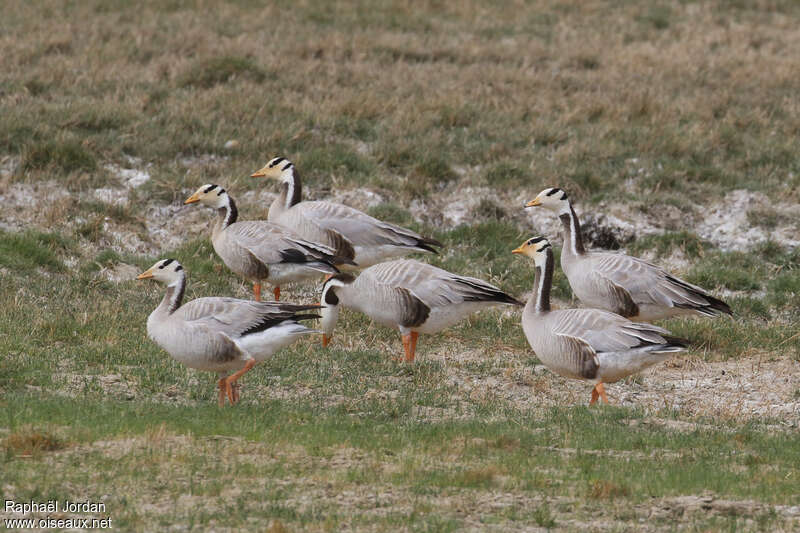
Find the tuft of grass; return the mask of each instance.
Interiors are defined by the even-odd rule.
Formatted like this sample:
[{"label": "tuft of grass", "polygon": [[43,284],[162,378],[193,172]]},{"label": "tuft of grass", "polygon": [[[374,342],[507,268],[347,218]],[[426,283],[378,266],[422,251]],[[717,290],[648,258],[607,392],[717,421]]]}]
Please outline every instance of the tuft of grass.
[{"label": "tuft of grass", "polygon": [[472,220],[480,220],[484,219],[499,220],[507,219],[507,213],[504,208],[490,198],[482,198],[478,204],[474,206],[471,212]]},{"label": "tuft of grass", "polygon": [[94,156],[82,143],[70,140],[64,141],[44,141],[27,145],[22,154],[22,169],[27,170],[51,170],[69,173],[80,170],[87,171],[95,171],[98,165]]},{"label": "tuft of grass", "polygon": [[271,522],[269,526],[266,530],[266,533],[289,533],[289,530],[283,524],[281,521],[276,519]]},{"label": "tuft of grass", "polygon": [[587,493],[590,498],[595,499],[601,499],[605,500],[623,497],[627,497],[630,493],[629,489],[625,486],[614,483],[608,480],[590,480]]},{"label": "tuft of grass", "polygon": [[38,267],[57,272],[64,270],[64,265],[58,256],[59,252],[66,251],[70,245],[69,241],[59,234],[41,232],[33,230],[17,233],[11,233],[0,230],[0,264],[18,273],[23,274]]},{"label": "tuft of grass", "polygon": [[723,287],[730,290],[757,290],[761,288],[761,281],[763,274],[763,266],[756,255],[746,252],[716,252],[707,254],[694,264],[687,277],[687,281],[708,289]]},{"label": "tuft of grass", "polygon": [[380,220],[388,222],[409,228],[415,225],[414,218],[410,212],[394,203],[385,202],[367,209],[368,214]]},{"label": "tuft of grass", "polygon": [[555,527],[557,524],[550,507],[546,504],[539,505],[533,513],[533,519],[538,526],[549,529]]},{"label": "tuft of grass", "polygon": [[629,252],[633,255],[639,255],[644,251],[649,250],[653,250],[657,257],[663,257],[669,255],[676,249],[680,249],[687,258],[696,259],[702,257],[706,250],[714,247],[711,243],[702,239],[693,232],[683,230],[676,232],[668,232],[661,234],[653,234],[638,238],[628,246]]},{"label": "tuft of grass", "polygon": [[767,283],[767,287],[768,295],[766,300],[769,304],[778,308],[791,308],[796,314],[800,313],[797,308],[800,308],[800,272],[796,269],[780,273]]},{"label": "tuft of grass", "polygon": [[669,28],[672,15],[672,11],[668,5],[655,4],[648,7],[645,13],[639,17],[639,20],[657,30],[663,30]]},{"label": "tuft of grass", "polygon": [[30,425],[25,425],[18,428],[7,436],[4,440],[3,445],[7,454],[11,454],[25,456],[33,456],[45,452],[61,450],[67,447],[67,443],[49,430],[37,429]]},{"label": "tuft of grass", "polygon": [[488,185],[492,187],[519,186],[523,184],[527,179],[529,174],[527,170],[522,168],[517,164],[507,161],[503,161],[489,167],[485,174],[485,179]]},{"label": "tuft of grass", "polygon": [[770,207],[757,207],[748,209],[746,216],[749,223],[753,226],[761,227],[770,230],[775,229],[779,224],[783,224],[788,221],[788,217],[787,217],[774,208]]},{"label": "tuft of grass", "polygon": [[130,122],[131,118],[118,106],[114,108],[110,106],[90,106],[68,120],[62,124],[62,127],[68,127],[72,129],[80,130],[85,133],[98,133],[107,131],[120,129]]},{"label": "tuft of grass", "polygon": [[247,79],[256,83],[262,83],[267,77],[266,72],[256,64],[254,60],[248,57],[236,56],[221,56],[201,59],[197,61],[178,77],[177,84],[181,88],[192,87],[209,88],[217,85],[231,82],[238,79]]},{"label": "tuft of grass", "polygon": [[303,179],[310,178],[311,183],[320,182],[330,187],[331,176],[344,177],[349,181],[357,183],[364,183],[376,169],[370,160],[360,155],[345,145],[336,143],[332,143],[325,146],[313,148],[303,153],[301,158],[298,162],[298,169],[309,169],[308,173],[303,172]]}]

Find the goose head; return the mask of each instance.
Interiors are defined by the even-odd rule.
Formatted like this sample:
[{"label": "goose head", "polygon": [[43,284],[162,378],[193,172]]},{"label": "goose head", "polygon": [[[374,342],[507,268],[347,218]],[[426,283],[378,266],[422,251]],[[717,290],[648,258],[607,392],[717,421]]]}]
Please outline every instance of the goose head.
[{"label": "goose head", "polygon": [[534,207],[541,206],[559,215],[567,213],[570,213],[570,203],[566,192],[559,188],[555,187],[551,187],[543,190],[532,200],[527,203],[524,207]]},{"label": "goose head", "polygon": [[285,174],[288,175],[290,170],[294,167],[293,163],[284,157],[275,157],[268,162],[265,166],[251,175],[251,177],[265,177],[275,179],[281,179]]},{"label": "goose head", "polygon": [[331,277],[324,283],[321,298],[321,305],[323,306],[320,311],[321,317],[321,328],[323,332],[323,348],[328,345],[333,334],[334,329],[338,319],[340,299],[340,295],[336,293],[342,288],[352,283],[355,279],[352,275],[340,273]]},{"label": "goose head", "polygon": [[548,253],[552,254],[551,246],[547,239],[543,237],[534,237],[529,239],[511,252],[515,254],[521,254],[533,259],[536,266],[543,267],[547,259]]},{"label": "goose head", "polygon": [[226,190],[219,185],[211,184],[206,184],[201,187],[185,200],[184,204],[200,203],[209,207],[216,208],[224,208],[228,203],[228,196]]},{"label": "goose head", "polygon": [[137,276],[136,280],[153,279],[167,285],[172,285],[180,281],[185,275],[182,265],[177,261],[170,258],[166,258],[158,261],[151,267]]}]

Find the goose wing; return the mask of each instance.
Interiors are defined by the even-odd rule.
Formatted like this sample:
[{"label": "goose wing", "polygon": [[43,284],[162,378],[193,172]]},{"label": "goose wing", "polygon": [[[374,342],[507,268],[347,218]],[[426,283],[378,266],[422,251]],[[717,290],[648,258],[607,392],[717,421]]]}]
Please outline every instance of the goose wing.
[{"label": "goose wing", "polygon": [[358,210],[342,204],[323,201],[306,201],[295,205],[292,209],[302,214],[303,218],[317,226],[320,232],[334,232],[342,236],[354,246],[370,247],[387,246],[409,247],[432,252],[437,251],[431,246],[442,246],[438,241],[424,237],[410,230],[396,225],[381,221]]},{"label": "goose wing", "polygon": [[480,279],[457,275],[425,263],[411,259],[402,259],[379,264],[364,271],[361,276],[367,275],[375,284],[404,289],[429,307],[439,307],[466,302],[492,302],[522,305],[521,303],[498,288]]},{"label": "goose wing", "polygon": [[189,327],[203,328],[209,331],[231,339],[235,339],[264,330],[287,321],[296,321],[306,319],[320,318],[314,314],[302,314],[303,311],[318,309],[319,305],[300,305],[275,302],[258,302],[231,298],[215,297],[207,297],[193,300],[180,307],[175,313]]},{"label": "goose wing", "polygon": [[648,346],[667,344],[676,340],[667,330],[654,325],[630,321],[614,313],[595,309],[569,309],[552,312],[551,332],[555,335],[573,341],[581,341],[595,353],[620,352]]},{"label": "goose wing", "polygon": [[676,307],[695,310],[703,314],[712,315],[722,313],[731,314],[730,308],[723,302],[715,298],[699,287],[690,284],[671,275],[663,269],[644,260],[623,254],[593,253],[588,258],[592,265],[585,272],[589,272],[587,282],[594,284],[598,291],[604,291],[621,312],[627,316],[634,316],[638,314],[638,307],[644,304],[665,307]]},{"label": "goose wing", "polygon": [[226,236],[248,251],[260,261],[266,264],[274,264],[284,262],[302,263],[312,261],[332,262],[336,251],[325,245],[306,240],[295,234],[290,230],[280,225],[262,221],[245,221],[235,223],[226,228]]}]

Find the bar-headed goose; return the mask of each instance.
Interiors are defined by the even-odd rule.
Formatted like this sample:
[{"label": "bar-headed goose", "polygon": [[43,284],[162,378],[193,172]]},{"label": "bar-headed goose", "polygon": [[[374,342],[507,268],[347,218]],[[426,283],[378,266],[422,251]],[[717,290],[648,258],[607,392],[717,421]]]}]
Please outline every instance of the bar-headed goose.
[{"label": "bar-headed goose", "polygon": [[523,305],[519,301],[494,286],[475,278],[456,275],[442,269],[411,259],[400,259],[378,264],[364,270],[357,278],[349,274],[334,275],[324,283],[322,295],[322,313],[323,346],[327,345],[332,335],[338,316],[340,305],[363,312],[377,323],[400,330],[407,362],[414,362],[416,344],[419,333],[435,333],[456,323],[471,313],[487,307],[502,304]]},{"label": "bar-headed goose", "polygon": [[582,309],[550,310],[550,294],[554,264],[551,244],[541,236],[529,239],[512,252],[525,255],[535,260],[534,289],[522,313],[522,326],[527,340],[542,363],[555,373],[566,377],[587,380],[595,384],[590,403],[596,403],[598,396],[608,403],[603,383],[612,383],[666,359],[685,348],[688,341],[671,336],[667,330],[645,323],[633,322],[617,314],[597,309]]},{"label": "bar-headed goose", "polygon": [[167,285],[166,293],[160,304],[148,317],[147,330],[149,337],[165,350],[176,360],[191,368],[218,373],[218,403],[223,406],[226,395],[232,405],[239,400],[235,382],[256,364],[305,335],[317,332],[300,324],[300,320],[319,318],[317,314],[299,314],[306,310],[319,309],[318,305],[299,305],[271,302],[257,302],[230,298],[216,297],[199,298],[182,304],[186,283],[185,271],[179,263],[172,259],[162,259],[140,275],[136,279],[153,279]]},{"label": "bar-headed goose", "polygon": [[[434,246],[443,246],[440,242],[420,235],[410,230],[379,220],[351,207],[327,201],[302,201],[300,176],[294,165],[282,156],[269,161],[263,168],[252,174],[252,177],[267,177],[280,180],[281,192],[269,209],[268,220],[291,228],[307,239],[325,244],[337,250],[338,254],[351,259],[357,264],[357,268],[365,268],[383,261],[416,252],[436,252]],[[348,269],[347,265],[342,265],[342,269]]]},{"label": "bar-headed goose", "polygon": [[238,213],[235,203],[223,187],[207,183],[185,200],[185,204],[198,203],[217,209],[218,217],[212,228],[211,242],[215,251],[231,271],[253,282],[255,300],[260,301],[262,280],[273,283],[275,300],[279,300],[281,284],[337,273],[338,269],[333,265],[346,260],[335,255],[335,251],[326,245],[306,240],[284,226],[265,221],[237,221]]},{"label": "bar-headed goose", "polygon": [[733,313],[726,303],[710,295],[707,291],[673,276],[663,269],[644,260],[620,253],[598,252],[587,252],[584,248],[579,220],[565,192],[558,188],[549,188],[544,190],[533,200],[527,203],[526,207],[542,206],[557,214],[563,225],[563,245],[561,255],[561,266],[575,294],[586,306],[605,309],[632,319],[648,321],[689,314],[699,314],[709,316]]}]

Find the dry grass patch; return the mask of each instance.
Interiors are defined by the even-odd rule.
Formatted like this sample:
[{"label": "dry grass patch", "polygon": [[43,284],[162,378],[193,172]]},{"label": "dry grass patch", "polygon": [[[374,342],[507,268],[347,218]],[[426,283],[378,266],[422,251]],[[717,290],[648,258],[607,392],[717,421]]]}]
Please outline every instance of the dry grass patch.
[{"label": "dry grass patch", "polygon": [[587,493],[590,498],[600,500],[607,500],[630,496],[630,490],[626,487],[607,480],[594,480],[589,483],[589,485]]},{"label": "dry grass patch", "polygon": [[6,436],[3,442],[3,446],[8,454],[12,454],[18,457],[32,457],[40,455],[43,452],[49,452],[61,450],[66,448],[70,445],[67,441],[56,435],[53,431],[46,429],[39,429],[29,425],[25,425],[18,428]]}]

